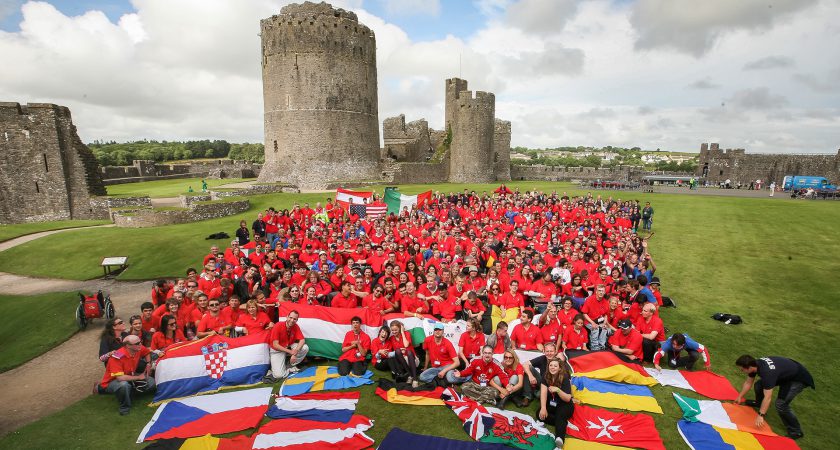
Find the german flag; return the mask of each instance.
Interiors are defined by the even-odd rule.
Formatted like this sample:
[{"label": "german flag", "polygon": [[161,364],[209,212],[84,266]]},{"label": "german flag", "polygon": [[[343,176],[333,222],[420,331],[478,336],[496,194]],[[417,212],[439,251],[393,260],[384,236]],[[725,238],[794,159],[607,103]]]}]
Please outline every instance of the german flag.
[{"label": "german flag", "polygon": [[212,436],[208,434],[200,437],[190,438],[172,438],[159,440],[145,447],[144,450],[244,450],[251,449],[253,445],[253,438],[248,436],[238,436],[231,438],[220,438]]},{"label": "german flag", "polygon": [[607,350],[591,352],[572,350],[567,350],[566,354],[574,376],[579,377],[587,377],[593,379],[648,386],[659,384],[656,380],[648,374],[640,364],[623,359],[615,353]]},{"label": "german flag", "polygon": [[445,405],[444,401],[440,398],[443,391],[441,387],[434,388],[427,386],[423,386],[416,388],[407,383],[396,383],[392,380],[381,378],[375,393],[389,403],[428,406]]}]

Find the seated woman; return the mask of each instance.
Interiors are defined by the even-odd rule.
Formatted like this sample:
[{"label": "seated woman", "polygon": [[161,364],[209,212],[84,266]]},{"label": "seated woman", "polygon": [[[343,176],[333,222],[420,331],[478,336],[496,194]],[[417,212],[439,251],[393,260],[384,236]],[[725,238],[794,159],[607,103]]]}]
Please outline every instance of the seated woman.
[{"label": "seated woman", "polygon": [[406,331],[403,323],[398,320],[391,320],[390,325],[391,335],[390,339],[394,354],[393,358],[396,365],[396,381],[404,377],[406,378],[406,382],[412,384],[413,387],[418,387],[419,383],[417,379],[417,368],[419,361],[412,345],[410,334]]},{"label": "seated woman", "polygon": [[[501,368],[508,377],[508,383],[504,386],[508,395],[500,397],[495,407],[503,410],[507,401],[513,401],[516,406],[523,407],[522,400],[523,396],[524,376],[524,367],[520,364],[516,352],[512,350],[505,350],[502,356]],[[500,379],[495,379],[496,383],[500,383]]]},{"label": "seated woman", "polygon": [[570,378],[564,362],[558,359],[551,359],[548,363],[547,372],[543,379],[540,389],[540,407],[537,413],[537,419],[555,425],[556,446],[562,449],[566,434],[566,430],[569,418],[573,415],[575,401],[572,396]]},{"label": "seated woman", "polygon": [[115,317],[107,322],[100,338],[99,359],[106,364],[108,360],[118,349],[122,348],[123,344],[122,339],[128,334],[126,330],[126,324],[122,319]]},{"label": "seated woman", "polygon": [[158,356],[162,356],[166,348],[173,344],[186,341],[187,340],[184,334],[178,326],[177,320],[174,316],[166,314],[162,317],[160,330],[154,333],[151,342],[151,351]]},{"label": "seated woman", "polygon": [[271,329],[274,324],[266,313],[259,310],[258,302],[254,299],[250,299],[246,304],[246,314],[240,314],[235,325],[237,333],[244,335],[249,335],[265,331]]},{"label": "seated woman", "polygon": [[129,320],[129,327],[126,333],[138,336],[141,340],[142,345],[149,347],[151,344],[152,334],[147,331],[143,328],[143,323],[142,319],[140,315],[132,315]]},{"label": "seated woman", "polygon": [[376,338],[371,340],[371,347],[370,349],[372,357],[371,362],[375,369],[382,371],[391,371],[392,377],[396,379],[397,372],[395,369],[395,360],[391,357],[394,349],[390,339],[390,328],[384,326],[380,328]]}]

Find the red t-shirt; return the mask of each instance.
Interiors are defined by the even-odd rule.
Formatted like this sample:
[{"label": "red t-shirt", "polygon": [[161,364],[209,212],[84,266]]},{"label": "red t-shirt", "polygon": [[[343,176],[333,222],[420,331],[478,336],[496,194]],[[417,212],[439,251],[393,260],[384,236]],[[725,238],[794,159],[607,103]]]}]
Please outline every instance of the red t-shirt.
[{"label": "red t-shirt", "polygon": [[423,347],[426,351],[431,367],[442,367],[452,364],[457,356],[457,352],[451,342],[445,338],[441,338],[441,343],[435,343],[435,336],[429,336],[424,340]]},{"label": "red t-shirt", "polygon": [[[359,340],[364,350],[369,351],[371,347],[371,339],[366,333],[362,331],[357,335],[351,330],[345,336],[342,347],[347,347],[355,340]],[[356,348],[354,347],[345,352],[340,356],[339,360],[346,360],[352,362],[364,361],[366,354],[361,352]]]},{"label": "red t-shirt", "polygon": [[605,298],[599,301],[593,295],[585,300],[584,304],[581,309],[581,312],[589,316],[589,318],[598,323],[598,319],[603,316],[605,319],[609,311],[609,301]]},{"label": "red t-shirt", "polygon": [[107,387],[110,382],[123,375],[133,375],[141,358],[143,358],[150,353],[150,350],[144,346],[141,346],[134,356],[131,356],[126,348],[122,348],[116,351],[107,361],[104,375],[100,385],[103,389]]},{"label": "red t-shirt", "polygon": [[459,372],[461,377],[472,376],[472,381],[482,386],[486,386],[494,376],[498,376],[500,380],[500,384],[503,386],[507,385],[509,380],[508,376],[496,362],[492,358],[489,363],[484,361],[482,358],[478,358],[471,361],[470,365],[465,369]]},{"label": "red t-shirt", "polygon": [[481,349],[485,344],[485,336],[480,331],[476,333],[475,337],[470,337],[469,333],[465,332],[460,336],[459,340],[458,347],[462,349],[463,354],[470,360],[481,355]]},{"label": "red t-shirt", "polygon": [[646,323],[644,317],[640,317],[636,320],[635,325],[640,334],[648,334],[654,331],[658,332],[655,340],[660,342],[665,341],[666,337],[665,334],[663,321],[658,316],[651,316],[650,321]]},{"label": "red t-shirt", "polygon": [[370,349],[372,356],[372,363],[375,364],[382,360],[383,356],[378,353],[382,350],[389,352],[394,350],[392,340],[391,338],[386,339],[384,343],[377,337],[371,341]]},{"label": "red t-shirt", "polygon": [[565,330],[563,336],[563,341],[565,344],[567,349],[575,349],[580,350],[584,349],[584,345],[587,345],[589,340],[589,333],[587,328],[581,327],[580,331],[576,332],[573,326],[568,326]]},{"label": "red t-shirt", "polygon": [[274,326],[271,331],[270,342],[278,341],[278,344],[283,347],[289,348],[294,343],[304,339],[304,337],[300,328],[297,324],[293,324],[292,328],[287,330],[286,322],[282,321]]},{"label": "red t-shirt", "polygon": [[226,326],[230,324],[224,316],[220,313],[217,317],[213,317],[210,313],[205,313],[202,317],[197,328],[197,332],[205,332],[209,330],[213,330],[219,333],[221,328]]},{"label": "red t-shirt", "polygon": [[611,345],[615,345],[627,349],[633,350],[633,353],[640,361],[643,356],[643,338],[637,329],[631,329],[629,333],[625,336],[621,330],[616,331],[609,339],[608,343]]},{"label": "red t-shirt", "polygon": [[562,322],[557,320],[553,320],[546,324],[541,327],[541,331],[544,343],[556,343],[562,335],[564,328]]},{"label": "red t-shirt", "polygon": [[505,309],[512,308],[520,308],[524,307],[524,296],[518,292],[514,295],[508,292],[499,297],[499,302]]},{"label": "red t-shirt", "polygon": [[358,307],[356,296],[350,294],[349,297],[344,297],[341,293],[337,293],[333,298],[331,302],[331,307],[338,308],[354,308]]},{"label": "red t-shirt", "polygon": [[186,341],[186,338],[181,330],[177,328],[173,339],[166,338],[163,332],[159,331],[155,332],[152,338],[151,347],[152,350],[159,350],[164,349],[170,345],[177,343]]},{"label": "red t-shirt", "polygon": [[515,348],[523,350],[538,350],[537,344],[542,344],[543,342],[542,332],[536,325],[531,324],[527,330],[526,330],[522,324],[518,324],[514,329],[511,335],[511,339]]},{"label": "red t-shirt", "polygon": [[253,317],[249,314],[240,314],[235,324],[238,327],[244,327],[249,335],[255,334],[264,331],[266,327],[272,321],[265,312],[258,311],[256,317]]},{"label": "red t-shirt", "polygon": [[475,314],[486,310],[482,302],[477,299],[472,303],[468,300],[462,304],[463,309],[468,311],[473,314]]}]

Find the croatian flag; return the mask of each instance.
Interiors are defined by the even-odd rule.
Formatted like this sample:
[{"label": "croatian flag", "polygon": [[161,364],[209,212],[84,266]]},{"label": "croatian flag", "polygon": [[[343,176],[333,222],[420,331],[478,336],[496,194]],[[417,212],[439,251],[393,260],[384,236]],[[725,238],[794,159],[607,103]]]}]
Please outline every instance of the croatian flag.
[{"label": "croatian flag", "polygon": [[253,449],[316,450],[359,450],[371,447],[375,442],[364,433],[373,426],[373,421],[365,416],[355,415],[346,423],[323,422],[295,419],[285,419],[273,420],[262,426],[254,436]]},{"label": "croatian flag", "polygon": [[137,443],[145,441],[172,438],[184,438],[200,436],[207,434],[220,434],[238,431],[257,426],[268,408],[272,388],[260,388],[168,401],[159,407],[152,418],[139,435]]},{"label": "croatian flag", "polygon": [[277,396],[275,404],[270,407],[266,415],[271,418],[276,419],[294,418],[324,422],[338,422],[345,423],[349,422],[353,415],[360,397],[360,392],[339,393],[335,392],[315,393],[304,394],[292,397]]},{"label": "croatian flag", "polygon": [[187,397],[199,393],[216,391],[223,387],[255,384],[260,382],[270,366],[269,356],[268,333],[261,333],[237,338],[229,338],[217,335],[169,347],[163,357],[158,360],[155,376],[157,391],[154,399],[155,403],[169,399]]}]

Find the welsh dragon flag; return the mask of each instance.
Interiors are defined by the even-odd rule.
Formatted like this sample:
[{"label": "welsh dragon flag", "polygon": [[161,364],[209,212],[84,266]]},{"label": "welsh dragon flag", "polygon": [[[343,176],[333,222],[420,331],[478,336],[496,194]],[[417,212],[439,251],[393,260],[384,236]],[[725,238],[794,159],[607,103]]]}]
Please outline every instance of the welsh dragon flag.
[{"label": "welsh dragon flag", "polygon": [[415,195],[406,195],[400,194],[397,188],[387,187],[384,194],[384,201],[388,207],[387,213],[389,214],[393,213],[399,215],[402,210],[406,207],[410,212],[415,205],[418,209],[419,208],[431,200],[431,190]]}]

